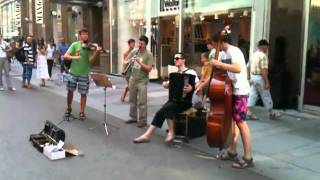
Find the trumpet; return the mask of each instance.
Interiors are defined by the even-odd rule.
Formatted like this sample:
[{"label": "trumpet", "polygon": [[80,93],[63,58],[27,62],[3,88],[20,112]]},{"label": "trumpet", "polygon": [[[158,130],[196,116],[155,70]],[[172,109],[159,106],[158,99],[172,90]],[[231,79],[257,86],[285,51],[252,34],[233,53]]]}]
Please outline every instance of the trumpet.
[{"label": "trumpet", "polygon": [[127,65],[122,72],[122,75],[126,76],[128,72],[130,72],[134,63],[135,62],[131,59],[134,58],[138,55],[139,51],[138,49],[134,56],[130,59],[130,61]]}]

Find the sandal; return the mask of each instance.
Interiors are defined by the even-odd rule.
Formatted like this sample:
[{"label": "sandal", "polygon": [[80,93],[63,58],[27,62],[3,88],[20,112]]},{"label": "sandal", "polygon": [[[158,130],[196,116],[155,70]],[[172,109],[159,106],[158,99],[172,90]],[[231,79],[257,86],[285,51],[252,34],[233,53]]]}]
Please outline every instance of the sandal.
[{"label": "sandal", "polygon": [[252,158],[249,160],[248,160],[244,158],[243,159],[236,162],[232,164],[232,165],[233,168],[242,169],[255,167],[254,166],[253,158]]},{"label": "sandal", "polygon": [[86,118],[86,116],[84,112],[80,112],[79,115],[79,120],[80,120],[84,121]]},{"label": "sandal", "polygon": [[70,117],[71,115],[72,109],[68,108],[67,108],[65,112],[65,116],[64,114],[65,117]]},{"label": "sandal", "polygon": [[238,154],[236,153],[234,154],[227,150],[223,151],[222,152],[222,153],[216,156],[217,159],[227,161],[236,161],[240,160],[238,158]]}]

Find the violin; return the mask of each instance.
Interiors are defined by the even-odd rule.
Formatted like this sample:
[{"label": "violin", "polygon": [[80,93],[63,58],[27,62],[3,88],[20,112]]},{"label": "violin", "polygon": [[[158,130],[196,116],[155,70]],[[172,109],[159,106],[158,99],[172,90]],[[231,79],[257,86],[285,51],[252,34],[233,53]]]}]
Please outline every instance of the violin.
[{"label": "violin", "polygon": [[[99,47],[100,46],[96,43],[86,42],[88,43],[83,43],[82,46],[82,48],[93,51],[97,51],[97,50]],[[101,49],[100,52],[104,52],[105,51]]]},{"label": "violin", "polygon": [[[232,136],[233,129],[232,112],[232,83],[227,74],[227,72],[217,68],[213,68],[213,72],[212,73],[208,91],[208,96],[210,100],[210,110],[207,116],[207,142],[210,147],[214,147],[222,149],[226,148],[230,145]],[[221,41],[219,41],[216,47],[215,61],[219,57],[220,47]]]}]

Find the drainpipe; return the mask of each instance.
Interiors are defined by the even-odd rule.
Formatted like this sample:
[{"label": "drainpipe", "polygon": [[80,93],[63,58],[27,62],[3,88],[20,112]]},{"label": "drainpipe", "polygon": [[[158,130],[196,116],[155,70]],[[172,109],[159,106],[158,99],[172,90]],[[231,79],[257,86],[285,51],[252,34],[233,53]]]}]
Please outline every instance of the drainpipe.
[{"label": "drainpipe", "polygon": [[306,0],[304,0],[304,8],[303,13],[304,11],[303,21],[303,25],[304,25],[301,36],[303,41],[302,56],[302,63],[300,88],[300,92],[298,98],[298,109],[299,111],[303,111],[304,109],[304,102],[305,86],[306,68],[306,60],[307,52],[308,34],[309,23],[310,5],[310,1]]},{"label": "drainpipe", "polygon": [[183,35],[184,27],[184,11],[183,6],[184,8],[184,2],[185,2],[184,0],[180,0],[179,3],[179,46],[178,48],[179,52],[183,52],[184,38],[184,33]]}]

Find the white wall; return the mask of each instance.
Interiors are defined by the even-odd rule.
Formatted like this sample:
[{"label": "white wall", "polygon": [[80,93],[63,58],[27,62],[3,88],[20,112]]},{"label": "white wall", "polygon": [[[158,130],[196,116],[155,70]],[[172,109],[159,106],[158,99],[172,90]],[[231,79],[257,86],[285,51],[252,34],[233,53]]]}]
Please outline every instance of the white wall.
[{"label": "white wall", "polygon": [[271,1],[269,0],[254,0],[253,3],[251,19],[251,35],[250,42],[251,40],[250,55],[251,55],[256,48],[257,42],[262,39],[266,39],[269,40],[270,22],[271,5]]}]

